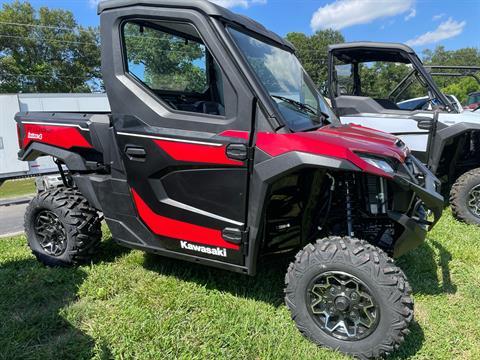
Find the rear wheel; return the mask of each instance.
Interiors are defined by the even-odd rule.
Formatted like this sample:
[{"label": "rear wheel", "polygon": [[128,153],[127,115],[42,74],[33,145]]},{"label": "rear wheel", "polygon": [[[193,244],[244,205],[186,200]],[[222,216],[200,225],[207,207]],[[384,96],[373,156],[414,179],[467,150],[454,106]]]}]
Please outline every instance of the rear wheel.
[{"label": "rear wheel", "polygon": [[383,251],[361,240],[349,238],[330,237],[308,245],[298,253],[294,262],[290,264],[286,277],[285,301],[294,321],[302,334],[317,344],[341,351],[347,354],[366,359],[379,357],[388,354],[399,347],[408,331],[408,326],[413,317],[413,302],[410,295],[411,291],[404,274]]},{"label": "rear wheel", "polygon": [[39,193],[28,205],[25,215],[25,229],[29,246],[39,261],[50,266],[64,266],[76,264],[90,259],[101,240],[101,223],[96,210],[92,208],[82,194],[72,188],[59,187]]},{"label": "rear wheel", "polygon": [[480,168],[479,168],[468,171],[459,177],[452,187],[450,194],[450,203],[454,217],[459,220],[469,224],[480,225]]}]

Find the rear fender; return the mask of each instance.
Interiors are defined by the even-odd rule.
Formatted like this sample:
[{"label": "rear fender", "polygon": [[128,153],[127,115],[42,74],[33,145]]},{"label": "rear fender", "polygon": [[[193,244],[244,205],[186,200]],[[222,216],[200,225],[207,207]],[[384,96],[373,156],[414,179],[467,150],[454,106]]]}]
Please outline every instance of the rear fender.
[{"label": "rear fender", "polygon": [[32,161],[36,159],[41,156],[51,156],[60,160],[65,164],[70,171],[87,171],[88,169],[84,160],[80,155],[71,151],[43,143],[35,142],[30,145],[26,150],[20,150],[18,156],[20,161]]}]

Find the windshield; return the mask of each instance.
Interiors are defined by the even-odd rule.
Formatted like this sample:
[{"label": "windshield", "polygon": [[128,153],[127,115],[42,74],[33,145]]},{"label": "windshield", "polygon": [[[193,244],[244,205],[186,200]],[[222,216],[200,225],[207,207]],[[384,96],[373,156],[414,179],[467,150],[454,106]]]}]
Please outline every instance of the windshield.
[{"label": "windshield", "polygon": [[471,105],[476,103],[480,103],[480,93],[478,94],[473,94],[469,95],[467,102],[467,105]]},{"label": "windshield", "polygon": [[276,105],[286,124],[293,131],[304,131],[316,128],[331,123],[339,123],[333,112],[320,94],[294,54],[274,46],[231,28],[227,29],[240,50]]}]

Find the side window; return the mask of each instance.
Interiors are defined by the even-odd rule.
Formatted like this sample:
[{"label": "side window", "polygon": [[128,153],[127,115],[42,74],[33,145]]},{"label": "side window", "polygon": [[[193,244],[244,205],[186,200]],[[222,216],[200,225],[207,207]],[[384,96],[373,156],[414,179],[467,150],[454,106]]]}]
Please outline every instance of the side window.
[{"label": "side window", "polygon": [[125,22],[122,30],[125,54],[126,71],[144,85],[170,107],[177,110],[214,115],[225,115],[222,76],[218,66],[201,39],[197,31],[192,25],[187,23],[161,21],[155,22],[135,21]]},{"label": "side window", "polygon": [[337,96],[346,95],[351,95],[353,91],[353,81],[352,66],[349,64],[341,64],[339,65],[335,65],[335,69],[337,80]]}]

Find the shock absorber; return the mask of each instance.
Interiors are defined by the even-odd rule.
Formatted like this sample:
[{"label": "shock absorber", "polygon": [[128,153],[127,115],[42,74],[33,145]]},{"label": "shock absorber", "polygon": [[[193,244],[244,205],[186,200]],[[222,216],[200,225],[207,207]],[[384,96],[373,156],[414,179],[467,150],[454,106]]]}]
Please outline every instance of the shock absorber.
[{"label": "shock absorber", "polygon": [[352,197],[351,180],[348,175],[345,178],[345,190],[346,204],[347,226],[347,230],[348,236],[352,237],[354,236],[353,227],[353,214]]}]

